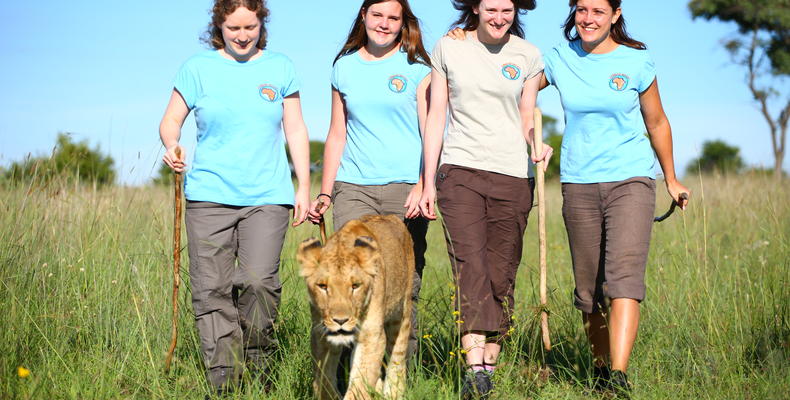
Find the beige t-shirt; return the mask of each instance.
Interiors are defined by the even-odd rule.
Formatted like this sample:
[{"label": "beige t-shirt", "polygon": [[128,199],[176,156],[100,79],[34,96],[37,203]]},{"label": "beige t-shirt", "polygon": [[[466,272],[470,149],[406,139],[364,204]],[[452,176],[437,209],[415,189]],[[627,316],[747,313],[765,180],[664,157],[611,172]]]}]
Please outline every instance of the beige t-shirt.
[{"label": "beige t-shirt", "polygon": [[521,178],[532,176],[527,142],[524,136],[519,108],[522,91],[525,81],[534,77],[544,69],[539,49],[526,41],[511,34],[506,44],[492,46],[481,43],[474,34],[467,34],[466,40],[454,40],[448,37],[441,38],[435,46],[431,56],[433,67],[448,81],[450,114],[448,131],[444,141],[441,159],[442,164],[452,164],[484,170]]}]

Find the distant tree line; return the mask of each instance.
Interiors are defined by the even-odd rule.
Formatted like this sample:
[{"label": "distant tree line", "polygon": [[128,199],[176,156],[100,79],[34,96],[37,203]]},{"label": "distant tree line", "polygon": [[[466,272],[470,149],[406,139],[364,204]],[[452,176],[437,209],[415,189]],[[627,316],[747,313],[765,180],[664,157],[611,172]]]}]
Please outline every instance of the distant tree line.
[{"label": "distant tree line", "polygon": [[2,171],[3,178],[8,182],[41,183],[48,183],[55,180],[105,186],[114,184],[116,177],[113,159],[108,155],[102,154],[99,147],[90,148],[87,141],[74,142],[70,133],[59,133],[56,140],[56,144],[50,156],[30,156],[21,161],[13,162],[7,170]]},{"label": "distant tree line", "polygon": [[[0,168],[0,178],[6,182],[23,183],[40,183],[45,184],[55,180],[62,182],[88,184],[100,186],[114,185],[116,178],[113,157],[103,154],[98,146],[91,149],[87,141],[75,142],[70,133],[58,133],[56,144],[50,156],[30,156],[20,161],[14,162],[6,169]],[[741,156],[739,148],[728,144],[720,140],[712,140],[704,142],[700,156],[689,163],[686,170],[687,174],[704,174],[715,173],[726,174],[758,171],[772,174],[772,169],[747,169]],[[544,114],[544,142],[554,148],[554,155],[550,161],[545,178],[558,180],[560,176],[560,160],[563,135],[557,129],[557,119]],[[321,174],[324,141],[310,141],[311,172]],[[155,185],[171,185],[173,181],[173,171],[162,163],[151,183]]]}]

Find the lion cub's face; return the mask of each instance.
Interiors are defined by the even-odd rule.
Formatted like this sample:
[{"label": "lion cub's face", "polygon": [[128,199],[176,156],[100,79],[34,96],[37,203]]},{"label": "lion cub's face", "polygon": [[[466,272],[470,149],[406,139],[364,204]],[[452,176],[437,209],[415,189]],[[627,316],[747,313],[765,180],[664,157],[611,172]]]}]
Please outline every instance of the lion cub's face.
[{"label": "lion cub's face", "polygon": [[320,323],[312,328],[322,330],[328,342],[334,345],[349,345],[354,342],[360,319],[364,317],[368,305],[371,285],[378,270],[377,264],[380,259],[377,243],[370,236],[359,236],[355,238],[332,238],[324,249],[316,238],[301,244],[296,257],[302,265],[302,275],[305,279],[313,307],[314,321],[320,317]]}]

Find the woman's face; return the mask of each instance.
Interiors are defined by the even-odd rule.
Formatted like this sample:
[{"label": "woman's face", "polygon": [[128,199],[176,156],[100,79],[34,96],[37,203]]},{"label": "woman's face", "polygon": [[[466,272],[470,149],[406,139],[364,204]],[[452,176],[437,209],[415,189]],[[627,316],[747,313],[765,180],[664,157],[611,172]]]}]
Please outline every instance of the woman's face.
[{"label": "woman's face", "polygon": [[368,44],[378,47],[385,48],[389,47],[397,40],[403,26],[402,8],[399,2],[393,0],[377,3],[372,5],[366,10],[364,10],[363,19],[368,39]]},{"label": "woman's face", "polygon": [[225,46],[223,50],[235,59],[247,59],[257,53],[257,44],[260,37],[261,22],[257,17],[256,13],[244,7],[239,7],[232,13],[227,16],[221,28],[223,39]]},{"label": "woman's face", "polygon": [[504,38],[513,24],[516,11],[512,0],[481,0],[478,6],[473,8],[473,12],[479,16],[479,23],[478,30],[482,30],[487,37],[491,39],[498,40]]},{"label": "woman's face", "polygon": [[621,9],[613,10],[608,0],[579,0],[576,7],[575,18],[575,27],[582,41],[587,44],[596,45],[602,42],[608,38],[612,26],[619,18],[621,14]]}]

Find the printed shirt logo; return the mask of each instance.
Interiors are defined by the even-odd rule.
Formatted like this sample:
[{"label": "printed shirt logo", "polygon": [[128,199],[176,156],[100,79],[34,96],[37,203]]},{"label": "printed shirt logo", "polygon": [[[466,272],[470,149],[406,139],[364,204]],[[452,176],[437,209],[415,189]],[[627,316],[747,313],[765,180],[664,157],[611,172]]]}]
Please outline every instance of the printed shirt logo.
[{"label": "printed shirt logo", "polygon": [[406,90],[407,86],[407,80],[404,76],[400,75],[394,75],[389,78],[388,86],[391,91],[395,93],[402,93]]},{"label": "printed shirt logo", "polygon": [[630,79],[627,75],[618,73],[611,76],[609,81],[609,85],[611,89],[619,92],[625,90],[628,86]]},{"label": "printed shirt logo", "polygon": [[504,77],[510,80],[517,80],[521,75],[521,71],[519,67],[514,64],[507,64],[503,65],[501,71]]},{"label": "printed shirt logo", "polygon": [[265,100],[269,102],[273,102],[279,99],[279,90],[275,86],[267,84],[263,84],[258,87],[258,91],[261,97]]}]

